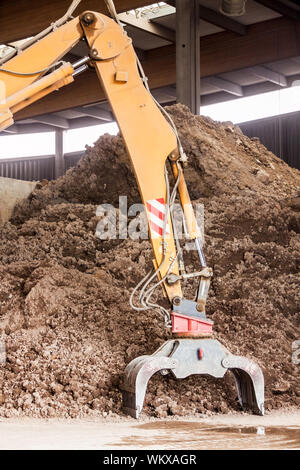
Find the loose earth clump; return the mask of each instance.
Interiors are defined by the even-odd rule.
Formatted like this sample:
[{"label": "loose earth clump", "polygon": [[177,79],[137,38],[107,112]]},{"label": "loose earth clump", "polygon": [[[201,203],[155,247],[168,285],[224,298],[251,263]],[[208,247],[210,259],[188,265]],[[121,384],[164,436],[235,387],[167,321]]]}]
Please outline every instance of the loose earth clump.
[{"label": "loose earth clump", "polygon": [[[126,364],[136,356],[153,352],[171,335],[155,312],[135,313],[129,306],[129,296],[136,283],[151,269],[152,253],[149,241],[124,240],[102,241],[94,235],[97,224],[96,207],[102,203],[118,204],[119,196],[127,195],[129,205],[140,200],[122,138],[105,135],[87,150],[80,162],[63,177],[45,185],[39,184],[29,198],[18,205],[10,221],[0,226],[0,337],[7,349],[7,363],[0,367],[0,416],[80,417],[90,415],[121,413],[120,381]],[[300,171],[291,168],[267,150],[258,140],[245,137],[238,128],[229,123],[219,124],[207,118],[192,115],[185,106],[178,105],[168,108],[176,124],[189,160],[189,166],[185,173],[193,202],[205,204],[206,257],[214,272],[208,305],[208,315],[215,321],[215,335],[232,353],[245,355],[256,360],[263,369],[266,381],[266,410],[300,405],[299,366],[292,363],[292,343],[299,339],[300,285]],[[146,414],[159,417],[240,410],[230,375],[223,380],[199,377],[178,381],[170,377],[155,376],[149,384],[144,410]],[[186,260],[187,270],[199,267],[196,252],[188,252]],[[184,285],[187,296],[192,296],[194,286]]]}]

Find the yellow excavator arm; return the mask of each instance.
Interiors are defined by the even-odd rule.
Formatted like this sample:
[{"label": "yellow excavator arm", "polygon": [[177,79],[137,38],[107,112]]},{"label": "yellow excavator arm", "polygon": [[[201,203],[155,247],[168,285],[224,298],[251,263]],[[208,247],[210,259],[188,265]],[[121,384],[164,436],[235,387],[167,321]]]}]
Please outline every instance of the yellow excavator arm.
[{"label": "yellow excavator arm", "polygon": [[[172,161],[171,166],[175,177],[178,181],[178,187],[190,237],[196,240],[200,235],[181,168],[180,155],[176,133],[153,98],[141,77],[135,52],[130,39],[122,27],[111,18],[95,12],[86,12],[52,31],[0,66],[0,83],[5,94],[0,105],[0,130],[13,124],[13,114],[57,89],[73,82],[77,74],[83,72],[89,65],[94,67],[122,133],[138,184],[141,196],[146,209],[149,226],[149,232],[154,254],[154,264],[158,277],[171,303],[182,298],[177,250],[174,241],[173,226],[168,205],[168,192],[165,168],[167,157]],[[60,61],[62,57],[84,38],[89,46],[89,55],[74,64]],[[203,272],[205,280],[209,279],[211,273]]]},{"label": "yellow excavator arm", "polygon": [[[126,368],[122,386],[124,410],[133,416],[138,417],[142,409],[148,381],[154,373],[159,371],[164,375],[171,372],[177,379],[197,374],[206,374],[222,378],[228,369],[234,374],[241,405],[263,415],[264,382],[261,370],[254,362],[238,356],[234,356],[212,337],[212,321],[206,318],[205,307],[212,271],[206,265],[200,242],[200,234],[183,175],[183,169],[186,159],[175,126],[166,112],[153,98],[130,39],[119,22],[99,13],[87,11],[78,17],[55,24],[30,41],[29,45],[5,61],[0,61],[0,129],[4,129],[13,123],[14,113],[71,82],[90,65],[95,69],[121,131],[135,174],[147,215],[149,230],[154,256],[154,271],[140,283],[131,295],[131,306],[136,310],[156,309],[163,313],[167,326],[171,326],[174,339],[167,341],[152,355],[134,359]],[[201,266],[200,271],[186,274],[184,268],[180,244],[176,235],[176,226],[173,219],[172,206],[178,191],[190,239],[194,240]],[[77,43],[82,39],[86,40],[90,54],[74,64],[62,62],[61,58]],[[196,299],[188,300],[182,296],[181,279],[200,278]],[[171,313],[152,299],[154,288],[162,286],[172,306]],[[171,192],[168,178],[167,163],[168,159],[176,182]],[[133,302],[139,288],[139,307]],[[114,16],[112,0],[106,0],[110,6]]]}]

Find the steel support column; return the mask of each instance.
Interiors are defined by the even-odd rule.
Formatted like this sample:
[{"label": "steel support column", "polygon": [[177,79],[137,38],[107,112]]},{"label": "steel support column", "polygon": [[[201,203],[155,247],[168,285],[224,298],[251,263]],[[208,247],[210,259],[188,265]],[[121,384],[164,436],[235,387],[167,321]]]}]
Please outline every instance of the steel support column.
[{"label": "steel support column", "polygon": [[198,0],[176,0],[176,79],[177,101],[188,106],[194,114],[200,114],[200,25],[199,12],[200,8]]},{"label": "steel support column", "polygon": [[58,178],[64,174],[65,166],[64,162],[63,143],[63,130],[58,128],[55,132],[55,178]]}]

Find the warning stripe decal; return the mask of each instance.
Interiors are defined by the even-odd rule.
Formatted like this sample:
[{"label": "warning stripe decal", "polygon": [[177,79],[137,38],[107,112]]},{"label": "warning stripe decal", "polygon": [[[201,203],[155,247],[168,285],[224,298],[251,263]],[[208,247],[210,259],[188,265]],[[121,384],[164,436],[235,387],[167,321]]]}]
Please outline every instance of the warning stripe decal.
[{"label": "warning stripe decal", "polygon": [[[163,198],[160,198],[147,201],[146,204],[148,212],[150,231],[151,229],[151,234],[153,238],[161,237],[163,234],[163,230],[166,213],[166,207],[165,202]],[[169,234],[170,232],[169,224],[167,222],[166,230],[166,234]]]}]

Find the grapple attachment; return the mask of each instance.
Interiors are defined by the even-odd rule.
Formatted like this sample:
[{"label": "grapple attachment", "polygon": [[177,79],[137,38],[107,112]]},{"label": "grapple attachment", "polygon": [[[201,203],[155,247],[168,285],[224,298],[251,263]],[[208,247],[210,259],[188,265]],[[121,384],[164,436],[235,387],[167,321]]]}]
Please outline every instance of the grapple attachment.
[{"label": "grapple attachment", "polygon": [[142,410],[148,382],[157,371],[164,375],[171,373],[178,379],[182,379],[192,375],[209,375],[221,379],[229,369],[233,373],[241,406],[245,409],[252,410],[255,414],[264,415],[264,379],[260,367],[254,362],[244,357],[232,355],[220,342],[214,339],[202,338],[204,339],[176,339],[167,341],[153,354],[139,357],[130,362],[126,368],[122,386],[124,411],[135,418],[138,418]]}]

